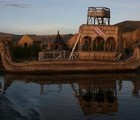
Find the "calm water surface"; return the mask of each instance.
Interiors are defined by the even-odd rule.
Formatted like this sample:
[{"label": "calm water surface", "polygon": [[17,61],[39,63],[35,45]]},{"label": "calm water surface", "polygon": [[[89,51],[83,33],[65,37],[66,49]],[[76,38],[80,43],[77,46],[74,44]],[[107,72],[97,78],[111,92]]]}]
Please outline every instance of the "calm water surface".
[{"label": "calm water surface", "polygon": [[74,74],[40,75],[19,75],[13,74],[15,75],[9,74],[1,75],[0,78],[0,120],[140,120],[140,99],[139,95],[140,85],[140,74],[132,74],[83,74],[82,75],[78,74]]}]

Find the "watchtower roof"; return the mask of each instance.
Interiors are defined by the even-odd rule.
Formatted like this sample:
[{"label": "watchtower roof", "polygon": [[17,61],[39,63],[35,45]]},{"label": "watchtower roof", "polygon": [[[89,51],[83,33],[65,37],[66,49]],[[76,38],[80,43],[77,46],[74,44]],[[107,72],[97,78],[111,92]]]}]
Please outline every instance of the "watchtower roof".
[{"label": "watchtower roof", "polygon": [[93,17],[105,17],[110,18],[110,9],[106,7],[89,7],[88,10],[88,16]]}]

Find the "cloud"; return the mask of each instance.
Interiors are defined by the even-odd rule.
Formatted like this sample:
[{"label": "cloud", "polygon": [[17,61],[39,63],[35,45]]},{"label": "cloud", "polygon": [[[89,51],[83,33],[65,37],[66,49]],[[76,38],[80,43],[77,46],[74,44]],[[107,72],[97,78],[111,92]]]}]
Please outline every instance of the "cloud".
[{"label": "cloud", "polygon": [[14,7],[21,8],[28,8],[30,6],[27,4],[23,4],[11,3],[5,3],[4,6]]},{"label": "cloud", "polygon": [[0,5],[3,6],[11,7],[20,8],[28,8],[29,6],[29,4],[19,3],[10,3],[4,2],[0,2]]}]

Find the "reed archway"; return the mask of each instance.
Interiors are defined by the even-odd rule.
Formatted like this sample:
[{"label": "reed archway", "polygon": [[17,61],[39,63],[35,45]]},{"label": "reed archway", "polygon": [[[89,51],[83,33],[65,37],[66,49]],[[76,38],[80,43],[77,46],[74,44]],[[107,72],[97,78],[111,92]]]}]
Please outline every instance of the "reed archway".
[{"label": "reed archway", "polygon": [[115,50],[115,38],[113,37],[109,37],[106,41],[105,47],[105,51],[112,52],[116,51]]},{"label": "reed archway", "polygon": [[82,50],[85,51],[90,51],[91,49],[91,37],[87,36],[83,38],[82,43]]},{"label": "reed archway", "polygon": [[103,37],[96,37],[93,42],[93,51],[104,51],[104,45],[105,41]]}]

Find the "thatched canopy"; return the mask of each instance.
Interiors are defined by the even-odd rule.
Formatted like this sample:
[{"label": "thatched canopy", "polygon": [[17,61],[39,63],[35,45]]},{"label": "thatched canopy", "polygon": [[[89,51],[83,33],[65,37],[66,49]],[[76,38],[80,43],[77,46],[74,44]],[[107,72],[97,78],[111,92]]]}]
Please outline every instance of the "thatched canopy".
[{"label": "thatched canopy", "polygon": [[73,47],[76,40],[78,36],[78,33],[77,33],[74,35],[68,40],[67,45],[69,49],[73,49],[71,48]]}]

